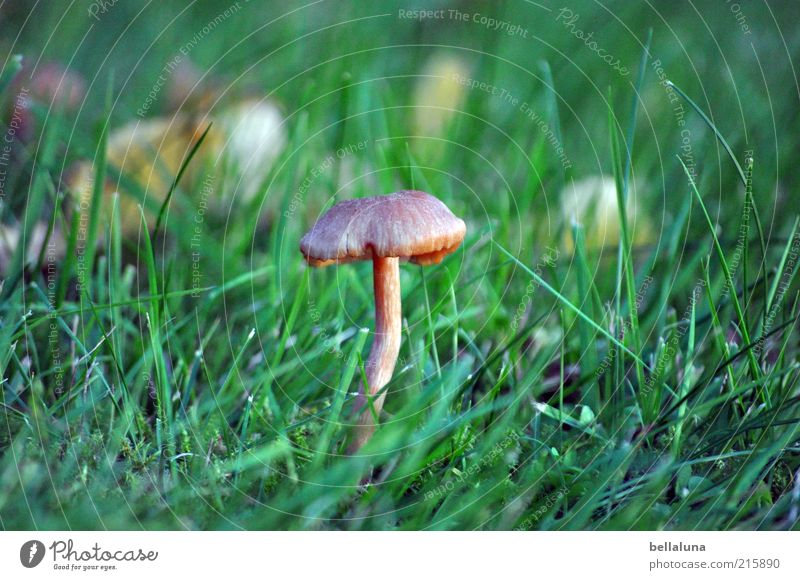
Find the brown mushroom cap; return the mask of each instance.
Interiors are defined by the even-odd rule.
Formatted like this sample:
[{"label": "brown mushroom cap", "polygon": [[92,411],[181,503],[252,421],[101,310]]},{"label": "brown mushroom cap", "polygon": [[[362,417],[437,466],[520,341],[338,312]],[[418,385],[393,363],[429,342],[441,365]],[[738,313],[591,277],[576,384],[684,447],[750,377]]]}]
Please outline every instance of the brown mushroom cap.
[{"label": "brown mushroom cap", "polygon": [[331,264],[371,259],[375,257],[391,257],[408,258],[411,262],[422,265],[439,263],[445,256],[456,250],[463,240],[466,230],[466,224],[454,215],[440,200],[422,191],[405,190],[393,194],[349,200],[338,203],[325,213],[301,239],[300,249],[308,263],[313,266],[326,266]]}]

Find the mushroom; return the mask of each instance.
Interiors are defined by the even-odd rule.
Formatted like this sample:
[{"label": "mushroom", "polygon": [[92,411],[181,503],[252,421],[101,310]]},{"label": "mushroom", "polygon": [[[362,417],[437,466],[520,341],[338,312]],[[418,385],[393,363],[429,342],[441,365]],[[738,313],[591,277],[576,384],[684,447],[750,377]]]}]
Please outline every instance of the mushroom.
[{"label": "mushroom", "polygon": [[[398,261],[403,258],[422,266],[439,263],[446,256],[456,250],[463,240],[466,230],[466,224],[454,215],[440,200],[424,192],[406,190],[387,195],[348,200],[332,206],[301,239],[300,249],[309,265],[315,267],[372,259],[375,302],[375,335],[366,366],[367,385],[360,385],[356,408],[358,416],[355,436],[347,452],[354,453],[369,440],[375,428],[372,411],[366,403],[384,388],[393,374],[401,343],[401,297]],[[386,395],[385,391],[371,401],[376,415],[380,413]]]}]

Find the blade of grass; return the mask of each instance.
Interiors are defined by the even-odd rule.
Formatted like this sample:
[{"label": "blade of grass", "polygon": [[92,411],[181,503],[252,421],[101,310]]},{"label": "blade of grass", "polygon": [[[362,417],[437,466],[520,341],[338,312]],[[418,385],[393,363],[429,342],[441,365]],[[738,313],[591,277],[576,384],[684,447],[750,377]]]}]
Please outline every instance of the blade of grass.
[{"label": "blade of grass", "polygon": [[425,270],[424,268],[419,268],[422,280],[422,285],[425,297],[426,317],[428,333],[429,347],[432,353],[437,376],[441,378],[441,366],[436,343],[431,309],[426,281]]},{"label": "blade of grass", "polygon": [[[777,292],[779,284],[785,275],[785,270],[788,257],[791,252],[798,234],[798,227],[800,224],[800,217],[796,217],[786,245],[780,259],[773,282],[769,289],[766,302],[765,311],[767,315],[771,312],[776,304],[774,304],[775,296]],[[790,275],[790,279],[782,286],[785,288],[789,288],[796,273],[799,268],[794,266]]]},{"label": "blade of grass", "polygon": [[[162,446],[159,447],[159,462],[161,466],[159,473],[163,475],[163,469],[166,458],[175,456],[175,448],[172,406],[172,390],[166,367],[162,345],[160,304],[158,300],[148,301],[148,306],[145,316],[149,334],[149,345],[156,378],[156,396],[158,411],[158,423],[162,430],[166,428],[167,436],[166,455]],[[142,226],[142,234],[144,258],[147,271],[150,295],[159,296],[159,289],[154,254],[148,230],[144,209],[140,204],[139,209]],[[170,461],[170,468],[174,471],[176,467],[175,462]]]},{"label": "blade of grass", "polygon": [[[735,166],[743,185],[747,188],[748,180],[747,175],[738,161],[727,141],[711,120],[699,106],[695,101],[690,98],[686,93],[671,81],[667,80],[666,85],[673,88],[700,116],[705,123],[709,127],[728,154]],[[753,211],[759,236],[762,253],[762,257],[766,260],[766,244],[762,226],[756,206],[753,204]]]},{"label": "blade of grass", "polygon": [[209,124],[191,148],[189,152],[183,160],[175,177],[160,207],[153,232],[153,239],[157,239],[163,218],[179,182],[185,171],[207,136],[212,126],[212,123]]},{"label": "blade of grass", "polygon": [[57,137],[63,117],[59,114],[53,114],[51,123],[46,127],[41,140],[40,149],[41,153],[35,161],[33,175],[25,206],[22,229],[19,242],[15,250],[11,264],[6,273],[6,278],[3,285],[3,298],[8,298],[15,289],[17,284],[23,279],[27,249],[35,227],[43,211],[50,171],[54,163],[58,141]]},{"label": "blade of grass", "polygon": [[92,274],[97,246],[97,240],[101,210],[104,204],[103,198],[106,184],[107,160],[107,145],[110,128],[113,91],[113,75],[109,75],[105,101],[103,121],[100,127],[98,142],[93,163],[95,169],[87,227],[85,253],[82,265],[79,271],[79,276],[83,278],[80,282],[80,291],[90,297],[91,291]]},{"label": "blade of grass", "polygon": [[[724,273],[726,283],[730,291],[731,301],[735,310],[744,342],[748,344],[751,342],[747,320],[741,306],[728,264],[716,233],[716,229],[706,208],[693,177],[681,158],[677,157],[686,174],[695,197],[699,203],[703,212],[713,240],[713,244]],[[755,380],[761,377],[760,367],[751,349],[748,353],[748,359],[752,376]],[[761,394],[768,406],[770,397],[768,390],[764,389]]]},{"label": "blade of grass", "polygon": [[[617,311],[621,316],[620,301],[623,280],[625,285],[625,289],[628,305],[628,313],[630,325],[629,332],[633,349],[637,352],[641,352],[641,342],[639,330],[638,314],[636,306],[635,277],[627,219],[627,177],[629,170],[630,156],[631,152],[629,146],[626,155],[626,169],[622,170],[618,137],[613,122],[613,115],[609,107],[609,130],[611,137],[611,147],[616,187],[618,213],[620,222],[620,235],[618,257],[617,284],[615,293],[617,300]],[[642,365],[638,360],[634,362],[637,382],[640,386],[646,384]],[[636,107],[634,107],[631,125],[635,126]],[[638,103],[638,95],[634,101]]]},{"label": "blade of grass", "polygon": [[556,298],[590,325],[601,334],[635,360],[638,360],[644,367],[649,369],[644,361],[635,353],[628,348],[614,337],[606,330],[590,318],[571,302],[512,254],[506,250],[503,246],[494,240],[492,240],[494,244],[498,246],[499,250],[505,254],[550,293],[554,295]]},{"label": "blade of grass", "polygon": [[334,395],[324,429],[317,442],[315,464],[320,464],[329,453],[330,442],[334,433],[339,426],[338,422],[341,415],[345,399],[353,380],[358,362],[369,332],[369,328],[361,328],[357,333],[348,358],[341,372],[338,389]]},{"label": "blade of grass", "polygon": [[[718,309],[714,299],[714,292],[710,277],[710,257],[707,257],[702,263],[702,268],[705,284],[705,290],[711,316],[711,331],[718,348],[722,354],[725,360],[730,359],[730,350],[728,344],[725,330],[718,316]],[[727,365],[725,369],[730,390],[737,390],[737,384],[733,370],[732,365]]]},{"label": "blade of grass", "polygon": [[[592,294],[597,291],[586,259],[584,230],[582,224],[574,223],[572,227],[572,233],[574,244],[577,275],[578,298],[587,305],[588,315],[591,319],[595,318],[593,305]],[[581,343],[584,347],[588,368],[597,368],[598,364],[596,348],[593,343],[589,325],[582,321],[578,326]],[[591,381],[588,386],[587,403],[595,413],[601,408],[600,386],[598,381]]]},{"label": "blade of grass", "polygon": [[[627,215],[628,194],[632,169],[632,159],[639,104],[653,32],[652,27],[648,32],[647,39],[641,56],[638,74],[631,102],[631,108],[626,139],[625,163],[620,176],[620,151],[617,133],[609,116],[609,129],[612,140],[612,155],[615,159],[614,165],[618,208],[620,223],[620,244],[618,252],[618,261],[623,266],[630,321],[630,331],[633,347],[636,352],[641,352],[641,341],[636,303],[635,275]],[[645,381],[642,363],[635,359],[635,368],[638,385],[643,385]],[[618,277],[617,298],[621,293],[620,281]]]}]

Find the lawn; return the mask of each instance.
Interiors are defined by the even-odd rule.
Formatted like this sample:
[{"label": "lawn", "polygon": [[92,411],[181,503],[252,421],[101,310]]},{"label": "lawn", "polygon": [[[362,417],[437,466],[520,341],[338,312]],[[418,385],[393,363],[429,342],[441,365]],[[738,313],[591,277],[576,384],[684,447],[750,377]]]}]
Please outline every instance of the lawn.
[{"label": "lawn", "polygon": [[[0,4],[0,504],[0,529],[516,530],[799,529],[800,511],[799,189],[800,91],[794,66],[800,51],[792,3],[545,1],[474,2],[240,2],[81,2],[65,7],[24,1]],[[374,437],[355,454],[346,453],[375,324],[371,262],[309,268],[299,249],[300,238],[334,202],[407,189],[433,193],[468,225],[462,245],[438,265],[400,264],[403,342]]]}]

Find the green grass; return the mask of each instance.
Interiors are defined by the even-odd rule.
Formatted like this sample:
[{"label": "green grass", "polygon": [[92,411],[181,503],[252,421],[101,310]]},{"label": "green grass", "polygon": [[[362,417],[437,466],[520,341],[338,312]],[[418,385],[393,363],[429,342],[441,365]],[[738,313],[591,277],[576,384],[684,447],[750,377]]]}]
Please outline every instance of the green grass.
[{"label": "green grass", "polygon": [[[738,50],[753,53],[721,9],[706,14],[735,70],[724,71],[711,38],[694,31],[691,15],[665,11],[666,19],[683,35],[687,54],[678,51],[670,29],[643,8],[626,7],[617,13],[637,35],[616,38],[598,25],[596,35],[633,73],[621,78],[549,16],[521,3],[482,10],[541,34],[541,43],[451,21],[416,24],[391,16],[346,23],[336,7],[300,11],[257,31],[278,12],[233,19],[196,47],[192,60],[238,89],[272,92],[284,104],[290,141],[252,203],[232,202],[229,180],[219,180],[224,211],[205,215],[200,250],[189,237],[198,202],[186,177],[198,164],[215,128],[206,129],[172,179],[154,231],[126,238],[118,204],[107,221],[96,205],[83,226],[76,217],[74,196],[59,179],[75,158],[96,159],[95,202],[105,175],[119,176],[105,159],[109,132],[132,119],[167,58],[218,12],[204,3],[169,27],[153,12],[138,20],[119,2],[92,33],[94,52],[78,45],[92,19],[66,18],[47,46],[44,31],[55,16],[42,16],[43,31],[2,32],[0,48],[29,60],[75,55],[73,66],[94,82],[85,109],[73,114],[36,105],[36,135],[20,148],[0,211],[0,225],[21,224],[29,237],[37,219],[65,233],[66,257],[48,271],[49,253],[15,254],[0,275],[0,529],[542,529],[798,529],[800,444],[797,248],[799,175],[791,167],[797,148],[796,102],[787,87],[787,63],[756,74]],[[370,263],[310,271],[298,251],[299,239],[321,210],[337,200],[412,187],[427,189],[469,224],[463,247],[436,267],[401,266],[404,326],[400,358],[375,437],[356,456],[344,455],[373,325]],[[472,77],[506,89],[538,111],[574,164],[566,171],[546,135],[516,108],[479,89],[466,89],[463,102],[438,139],[414,133],[413,87],[436,44],[466,59]],[[571,180],[602,173],[614,177],[618,209],[633,195],[639,209],[631,221],[622,209],[620,244],[590,245],[591,218],[573,225],[562,217],[560,189]],[[290,203],[303,182],[330,152],[365,140],[368,146],[317,178],[295,210]],[[761,58],[787,59],[768,14],[750,8]],[[667,68],[687,124],[679,127],[666,88],[653,73],[654,59]],[[25,71],[10,57],[0,77],[7,104]],[[575,5],[586,30],[609,17],[591,1]],[[113,35],[129,24],[142,50],[115,48]],[[693,165],[681,156],[681,130],[691,129]],[[198,250],[202,277],[198,290],[189,265]],[[645,243],[635,241],[642,227],[655,234]],[[354,14],[366,17],[379,13],[353,4]],[[547,263],[548,246],[561,248],[556,261]],[[388,3],[382,15],[405,5]]]}]

